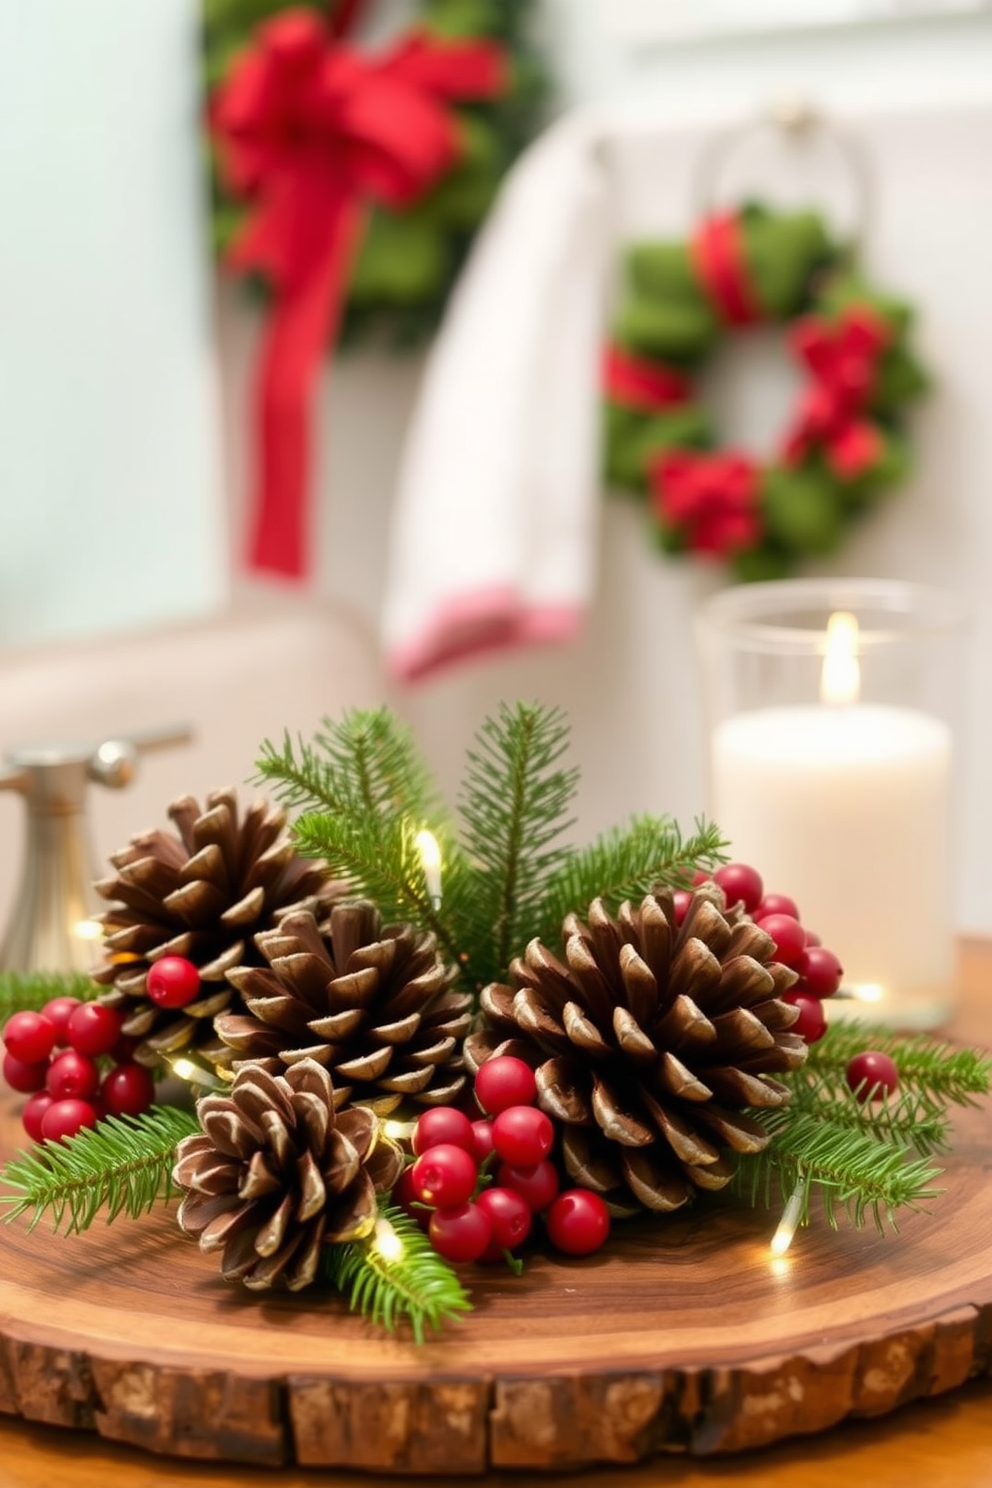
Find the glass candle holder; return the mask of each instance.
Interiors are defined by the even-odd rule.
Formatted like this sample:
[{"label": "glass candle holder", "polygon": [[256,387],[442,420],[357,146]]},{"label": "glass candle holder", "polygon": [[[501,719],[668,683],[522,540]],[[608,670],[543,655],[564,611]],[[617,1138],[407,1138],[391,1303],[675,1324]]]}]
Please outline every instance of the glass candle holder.
[{"label": "glass candle holder", "polygon": [[732,857],[755,865],[769,891],[787,893],[797,901],[805,925],[838,955],[845,969],[842,996],[827,1004],[830,1016],[858,1015],[896,1028],[925,1029],[941,1025],[953,1012],[955,959],[952,895],[952,777],[965,613],[952,594],[902,581],[833,578],[754,584],[723,591],[704,604],[697,618],[709,752],[709,811],[731,845]]}]

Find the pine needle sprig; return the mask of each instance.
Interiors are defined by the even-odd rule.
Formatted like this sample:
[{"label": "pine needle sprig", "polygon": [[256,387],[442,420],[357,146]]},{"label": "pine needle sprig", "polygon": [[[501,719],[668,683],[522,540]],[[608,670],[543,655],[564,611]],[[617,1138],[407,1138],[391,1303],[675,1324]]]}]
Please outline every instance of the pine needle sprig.
[{"label": "pine needle sprig", "polygon": [[398,1208],[384,1205],[380,1210],[402,1245],[402,1254],[394,1259],[387,1258],[370,1239],[328,1247],[325,1263],[327,1277],[348,1300],[352,1311],[393,1333],[402,1319],[409,1321],[416,1343],[423,1344],[427,1327],[437,1332],[445,1322],[455,1320],[473,1307],[455,1272],[435,1250],[416,1222]]},{"label": "pine needle sprig", "polygon": [[33,1152],[22,1151],[0,1171],[0,1182],[18,1192],[0,1195],[0,1202],[10,1206],[7,1223],[30,1211],[32,1230],[47,1213],[56,1232],[64,1224],[65,1234],[85,1231],[103,1211],[109,1224],[122,1213],[133,1219],[170,1195],[175,1146],[184,1137],[200,1131],[196,1115],[173,1107],[155,1106],[140,1116],[107,1117],[94,1128],[84,1130],[62,1142],[47,1142]]},{"label": "pine needle sprig", "polygon": [[782,1203],[795,1189],[801,1177],[805,1179],[801,1223],[807,1223],[812,1195],[819,1192],[828,1222],[836,1229],[839,1209],[845,1211],[856,1228],[863,1228],[869,1214],[881,1233],[886,1223],[897,1230],[896,1211],[902,1207],[921,1208],[940,1193],[933,1185],[940,1171],[901,1145],[880,1142],[873,1136],[833,1124],[809,1112],[795,1113],[786,1108],[762,1115],[774,1138],[764,1151],[741,1158],[733,1182],[738,1192],[769,1209],[776,1198]]},{"label": "pine needle sprig", "polygon": [[74,972],[21,972],[7,971],[0,974],[0,1028],[14,1012],[26,1010],[40,1011],[48,1001],[60,996],[71,996],[83,1001],[93,1000],[101,989],[86,974]]},{"label": "pine needle sprig", "polygon": [[923,1091],[945,1103],[972,1105],[977,1097],[988,1092],[992,1078],[992,1059],[976,1050],[952,1047],[927,1035],[899,1034],[887,1028],[854,1021],[846,1022],[832,1022],[825,1037],[810,1047],[806,1070],[833,1076],[835,1083],[842,1082],[847,1065],[854,1056],[867,1048],[888,1054],[896,1064],[902,1089]]},{"label": "pine needle sprig", "polygon": [[925,1090],[903,1090],[879,1102],[859,1100],[845,1087],[839,1090],[834,1073],[809,1068],[808,1063],[790,1079],[793,1095],[789,1107],[791,1120],[799,1113],[806,1113],[829,1122],[833,1128],[857,1131],[874,1137],[876,1141],[896,1144],[926,1157],[950,1147],[950,1124],[944,1103]]},{"label": "pine needle sprig", "polygon": [[724,842],[717,827],[697,818],[694,835],[685,840],[677,823],[668,816],[642,815],[634,818],[627,828],[605,833],[586,848],[567,855],[547,883],[533,932],[551,946],[560,942],[562,921],[571,910],[582,913],[595,897],[602,898],[613,914],[625,899],[638,900],[657,885],[684,886],[697,868],[710,869],[724,859]]}]

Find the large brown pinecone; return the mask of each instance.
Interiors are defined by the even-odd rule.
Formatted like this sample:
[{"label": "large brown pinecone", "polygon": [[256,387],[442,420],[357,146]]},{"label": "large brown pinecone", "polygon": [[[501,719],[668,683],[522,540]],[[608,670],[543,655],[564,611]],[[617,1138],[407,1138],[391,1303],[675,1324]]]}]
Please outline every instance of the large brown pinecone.
[{"label": "large brown pinecone", "polygon": [[807,1055],[804,1040],[788,1031],[798,1012],[779,998],[797,975],[774,960],[774,941],[736,906],[726,909],[720,889],[708,883],[694,893],[682,926],[677,928],[672,896],[667,891],[646,897],[637,909],[625,902],[615,920],[598,899],[590,906],[587,924],[572,914],[564,922],[564,963],[536,939],[510,967],[512,985],[490,984],[480,996],[488,1027],[466,1039],[465,1060],[472,1070],[495,1054],[517,1054],[535,1067],[541,1108],[562,1124],[562,1160],[572,1179],[602,1194],[615,1214],[674,1210],[689,1200],[695,1188],[720,1189],[733,1173],[733,1153],[758,1151],[768,1143],[766,1131],[743,1107],[766,1109],[786,1103],[789,1089],[770,1076],[799,1066]]},{"label": "large brown pinecone", "polygon": [[228,1094],[204,1096],[196,1110],[204,1133],[180,1141],[172,1178],[186,1192],[178,1212],[179,1224],[208,1254],[220,1250],[222,1275],[258,1291],[281,1284],[295,1292],[314,1281],[323,1244],[357,1239],[371,1233],[377,1217],[377,1193],[391,1191],[404,1165],[400,1152],[379,1136],[379,1119],[362,1107],[336,1113],[331,1076],[313,1060],[303,1060],[280,1077],[250,1066],[238,1072]]},{"label": "large brown pinecone", "polygon": [[470,1025],[470,996],[452,988],[458,968],[446,965],[437,952],[435,937],[406,924],[383,927],[378,909],[366,900],[334,904],[325,923],[319,925],[312,911],[300,910],[285,916],[276,928],[255,938],[268,967],[239,966],[227,972],[248,1013],[221,1015],[216,1021],[217,1034],[229,1048],[231,1065],[260,1061],[275,1073],[303,1058],[313,1058],[331,1070],[339,1103],[362,1102],[384,1115],[407,1097],[422,1105],[446,1104],[455,1099],[465,1084],[460,1044]]},{"label": "large brown pinecone", "polygon": [[[225,974],[229,967],[260,959],[252,942],[256,932],[271,928],[289,907],[342,890],[343,885],[331,883],[322,864],[299,857],[285,833],[285,813],[259,800],[241,814],[234,789],[211,792],[203,810],[191,795],[174,800],[167,811],[179,835],[156,829],[133,837],[128,846],[110,856],[115,872],[95,885],[101,896],[116,903],[100,917],[105,928],[104,960],[94,974],[97,982],[113,988],[100,999],[123,1012],[125,1034],[141,1040],[133,1058],[153,1066],[166,1055],[196,1051],[211,1059],[221,1048],[213,1032],[213,1018],[238,999]],[[182,1009],[162,1009],[147,998],[146,977],[150,964],[166,955],[182,956],[197,965],[203,984],[196,1000]]]}]

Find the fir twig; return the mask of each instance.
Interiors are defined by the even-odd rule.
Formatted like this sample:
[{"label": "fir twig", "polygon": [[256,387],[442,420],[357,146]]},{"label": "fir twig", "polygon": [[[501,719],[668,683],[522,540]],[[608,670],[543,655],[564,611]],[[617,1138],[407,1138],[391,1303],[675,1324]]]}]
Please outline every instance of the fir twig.
[{"label": "fir twig", "polygon": [[791,1120],[801,1112],[829,1122],[834,1129],[856,1131],[872,1136],[878,1141],[896,1144],[926,1157],[949,1147],[949,1122],[943,1102],[935,1098],[926,1090],[905,1090],[881,1101],[860,1101],[845,1087],[839,1088],[834,1073],[809,1068],[808,1064],[793,1076],[791,1082],[793,1093],[789,1108]]},{"label": "fir twig", "polygon": [[349,1301],[350,1309],[393,1333],[402,1318],[409,1320],[416,1343],[423,1344],[427,1327],[437,1332],[445,1321],[452,1321],[471,1309],[471,1303],[456,1274],[434,1249],[415,1221],[398,1208],[382,1206],[381,1212],[402,1244],[402,1255],[388,1260],[371,1239],[328,1247],[325,1265],[328,1278]]},{"label": "fir twig", "polygon": [[105,1210],[108,1224],[124,1212],[133,1219],[171,1194],[171,1173],[176,1145],[182,1138],[200,1131],[195,1115],[173,1107],[154,1107],[139,1117],[110,1117],[62,1142],[47,1142],[33,1152],[22,1151],[0,1171],[0,1182],[19,1193],[0,1195],[0,1201],[11,1206],[6,1222],[31,1211],[30,1229],[48,1212],[56,1232],[65,1221],[65,1233],[82,1232]]},{"label": "fir twig", "polygon": [[943,1103],[974,1104],[976,1097],[988,1092],[992,1075],[992,1059],[974,1050],[955,1048],[925,1035],[898,1034],[887,1028],[852,1021],[832,1023],[823,1039],[811,1046],[806,1067],[809,1071],[831,1075],[836,1083],[842,1083],[847,1064],[857,1053],[870,1049],[888,1054],[896,1064],[901,1089],[924,1091]]},{"label": "fir twig", "polygon": [[30,972],[0,972],[0,1028],[14,1012],[25,1010],[40,1011],[48,1001],[60,996],[71,996],[83,1001],[93,1000],[100,989],[90,978],[82,973]]}]

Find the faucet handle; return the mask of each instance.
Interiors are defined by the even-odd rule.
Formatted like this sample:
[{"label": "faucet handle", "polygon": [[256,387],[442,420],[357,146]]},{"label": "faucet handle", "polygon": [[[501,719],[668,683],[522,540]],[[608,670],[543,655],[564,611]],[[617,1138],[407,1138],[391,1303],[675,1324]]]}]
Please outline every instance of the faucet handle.
[{"label": "faucet handle", "polygon": [[138,757],[142,754],[191,742],[193,735],[189,725],[174,724],[107,738],[94,749],[87,763],[87,778],[109,788],[120,789],[130,784],[136,773]]}]

